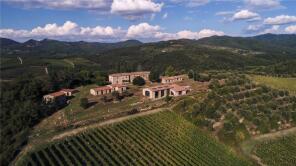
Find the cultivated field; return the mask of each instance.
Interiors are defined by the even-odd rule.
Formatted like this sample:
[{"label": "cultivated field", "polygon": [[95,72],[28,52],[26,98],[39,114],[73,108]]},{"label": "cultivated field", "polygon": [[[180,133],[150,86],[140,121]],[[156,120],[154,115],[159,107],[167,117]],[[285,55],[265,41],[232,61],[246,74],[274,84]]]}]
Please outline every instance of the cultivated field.
[{"label": "cultivated field", "polygon": [[275,140],[266,141],[258,145],[257,145],[256,149],[254,153],[259,157],[261,158],[261,162],[270,166],[281,166],[279,165],[286,166],[292,166],[296,165],[296,135],[290,135],[292,136],[288,136]]},{"label": "cultivated field", "polygon": [[18,162],[17,165],[210,165],[214,166],[227,165],[251,165],[248,162],[237,157],[228,149],[224,146],[197,129],[194,125],[172,112],[166,111],[151,115],[136,118],[95,129],[90,130],[72,137],[38,148],[33,152],[29,153]]},{"label": "cultivated field", "polygon": [[256,82],[263,84],[265,84],[274,88],[279,89],[287,90],[292,93],[296,94],[296,78],[284,78],[278,77],[260,76],[252,76],[251,78]]}]

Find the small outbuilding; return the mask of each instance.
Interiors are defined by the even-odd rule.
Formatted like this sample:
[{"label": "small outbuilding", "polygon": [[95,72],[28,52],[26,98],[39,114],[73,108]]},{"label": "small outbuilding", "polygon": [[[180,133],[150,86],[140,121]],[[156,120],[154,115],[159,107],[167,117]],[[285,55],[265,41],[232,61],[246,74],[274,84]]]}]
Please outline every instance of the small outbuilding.
[{"label": "small outbuilding", "polygon": [[90,89],[90,94],[94,95],[95,96],[108,94],[113,92],[114,91],[119,91],[117,92],[121,93],[127,90],[127,86],[120,84],[111,84],[113,85],[108,85],[95,88]]},{"label": "small outbuilding", "polygon": [[78,91],[75,89],[63,89],[59,91],[63,92],[66,96],[69,96],[67,97],[74,96],[72,95]]},{"label": "small outbuilding", "polygon": [[183,81],[186,76],[187,75],[179,75],[175,76],[169,76],[171,77],[166,76],[162,76],[161,79],[161,83],[165,83],[163,84],[168,83],[173,83]]},{"label": "small outbuilding", "polygon": [[66,104],[67,100],[65,93],[61,91],[56,92],[52,93],[51,93],[43,96],[43,99],[45,103],[54,103],[54,102],[58,104]]},{"label": "small outbuilding", "polygon": [[143,89],[143,95],[146,96],[151,99],[158,99],[163,98],[167,96],[180,96],[188,94],[191,91],[190,86],[182,86],[175,84],[171,85],[165,84],[163,85],[162,85],[146,88]]}]

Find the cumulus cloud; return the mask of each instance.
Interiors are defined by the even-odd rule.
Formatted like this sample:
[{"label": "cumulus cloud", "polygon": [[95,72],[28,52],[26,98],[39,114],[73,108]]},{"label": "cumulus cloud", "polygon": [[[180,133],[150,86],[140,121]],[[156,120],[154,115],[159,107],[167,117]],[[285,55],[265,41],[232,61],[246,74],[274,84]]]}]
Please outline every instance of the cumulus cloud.
[{"label": "cumulus cloud", "polygon": [[104,9],[108,10],[112,2],[112,0],[1,0],[6,3],[11,4],[17,5],[26,8],[39,8],[58,9]]},{"label": "cumulus cloud", "polygon": [[264,29],[264,25],[260,24],[255,24],[257,25],[249,25],[246,29],[245,31],[248,33],[257,33],[262,30]]},{"label": "cumulus cloud", "polygon": [[150,14],[158,12],[160,12],[164,4],[162,3],[155,3],[151,0],[113,0],[113,2],[111,6],[111,13],[116,14],[118,14],[125,17],[125,18],[132,19],[136,19],[141,17],[146,14]]},{"label": "cumulus cloud", "polygon": [[258,13],[252,12],[248,10],[241,10],[233,14],[232,19],[233,21],[240,20],[247,20],[249,21],[258,20],[260,19],[260,15]]},{"label": "cumulus cloud", "polygon": [[176,39],[186,38],[187,39],[198,39],[215,35],[220,36],[224,35],[225,32],[208,29],[204,29],[197,31],[183,30],[175,33],[171,33],[165,32],[163,28],[157,25],[151,25],[145,22],[136,25],[132,25],[126,30],[119,28],[121,27],[116,28],[108,26],[104,27],[103,26],[87,27],[80,26],[74,22],[66,21],[63,25],[59,25],[55,23],[51,24],[47,24],[44,26],[39,26],[30,30],[1,29],[0,30],[0,37],[10,38],[19,41],[24,41],[29,39],[33,39],[40,40],[46,38],[54,39],[58,40],[75,41],[82,41],[80,40],[89,41],[120,41],[128,39],[136,39],[144,41],[156,41]]},{"label": "cumulus cloud", "polygon": [[127,38],[148,38],[152,37],[160,30],[160,26],[154,26],[147,23],[141,23],[137,25],[133,25],[129,27],[126,35]]},{"label": "cumulus cloud", "polygon": [[184,39],[182,38],[189,39],[198,39],[206,37],[215,36],[213,35],[221,36],[225,33],[221,31],[217,31],[209,29],[203,29],[199,31],[196,32],[188,30],[183,30],[176,33],[172,33],[162,32],[163,28],[159,27],[161,26],[156,26],[150,25],[147,23],[141,23],[139,24],[130,26],[127,32],[126,38],[134,38],[147,40],[154,41],[164,40],[179,39]]},{"label": "cumulus cloud", "polygon": [[296,34],[296,25],[292,25],[290,26],[289,26],[285,28],[285,32],[293,34]]},{"label": "cumulus cloud", "polygon": [[296,22],[296,16],[282,15],[274,17],[269,17],[264,20],[264,24],[275,25],[279,25],[292,23]]},{"label": "cumulus cloud", "polygon": [[281,7],[280,1],[278,0],[245,0],[245,4],[250,7],[252,8],[263,9],[268,9],[277,8]]},{"label": "cumulus cloud", "polygon": [[273,33],[279,33],[280,32],[280,28],[279,30],[280,26],[278,25],[274,25],[270,28],[268,28],[261,32],[260,33],[260,34]]},{"label": "cumulus cloud", "polygon": [[0,36],[2,37],[11,38],[17,40],[25,40],[33,38],[34,39],[40,39],[49,38],[53,39],[74,41],[81,40],[93,41],[108,40],[113,40],[120,39],[123,35],[124,37],[124,31],[119,28],[113,28],[109,26],[105,27],[98,26],[94,27],[81,27],[75,23],[70,21],[66,21],[63,25],[60,25],[60,26],[55,23],[51,24],[47,24],[43,27],[37,26],[39,27],[34,28],[31,30],[24,30],[4,29],[0,29]]},{"label": "cumulus cloud", "polygon": [[183,4],[188,7],[196,7],[204,5],[210,2],[210,0],[169,0],[172,2],[178,4]]}]

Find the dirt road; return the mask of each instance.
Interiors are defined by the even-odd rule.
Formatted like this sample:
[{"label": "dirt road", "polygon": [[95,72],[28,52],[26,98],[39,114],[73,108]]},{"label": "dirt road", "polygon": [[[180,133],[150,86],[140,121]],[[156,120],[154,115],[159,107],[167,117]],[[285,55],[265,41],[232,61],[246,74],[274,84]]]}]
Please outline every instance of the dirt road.
[{"label": "dirt road", "polygon": [[254,137],[249,140],[248,140],[241,144],[241,147],[244,154],[254,159],[259,165],[264,166],[264,165],[261,161],[261,159],[257,156],[253,154],[254,149],[256,145],[264,141],[270,140],[274,140],[280,138],[284,136],[289,135],[294,133],[295,135],[296,131],[296,127],[295,127],[288,129],[279,131],[277,132],[265,134],[257,136]]},{"label": "dirt road", "polygon": [[152,114],[163,111],[168,110],[168,109],[163,108],[159,108],[154,110],[143,112],[132,115],[122,117],[108,120],[100,123],[94,124],[87,126],[82,127],[75,129],[70,130],[58,135],[54,136],[50,141],[53,141],[65,138],[66,137],[72,136],[82,132],[86,130],[99,127],[116,123],[124,121],[130,119],[142,116],[144,116]]}]

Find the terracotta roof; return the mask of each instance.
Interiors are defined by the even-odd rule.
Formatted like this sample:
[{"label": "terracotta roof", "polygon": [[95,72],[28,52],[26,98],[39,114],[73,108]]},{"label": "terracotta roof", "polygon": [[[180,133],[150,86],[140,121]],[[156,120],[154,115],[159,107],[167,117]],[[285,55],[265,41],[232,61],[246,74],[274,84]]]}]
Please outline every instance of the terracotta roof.
[{"label": "terracotta roof", "polygon": [[64,92],[63,92],[60,91],[56,92],[48,94],[48,95],[56,97],[63,96],[65,95]]},{"label": "terracotta roof", "polygon": [[149,71],[139,71],[141,72],[136,72],[122,73],[117,73],[111,74],[108,76],[124,76],[133,75],[148,74],[151,72]]},{"label": "terracotta roof", "polygon": [[107,90],[111,90],[112,88],[108,86],[103,86],[94,88],[92,89],[96,91]]},{"label": "terracotta roof", "polygon": [[77,90],[73,89],[63,89],[60,91],[65,92],[73,92]]},{"label": "terracotta roof", "polygon": [[169,85],[158,85],[160,86],[149,87],[148,89],[152,91],[157,91],[169,89],[172,87]]},{"label": "terracotta roof", "polygon": [[178,91],[176,92],[181,91],[185,91],[190,89],[190,86],[181,86],[176,84],[172,84],[174,85],[171,85],[171,89],[174,91]]},{"label": "terracotta roof", "polygon": [[120,84],[110,84],[112,85],[108,85],[106,86],[114,88],[119,87],[117,88],[128,87],[126,85]]}]

